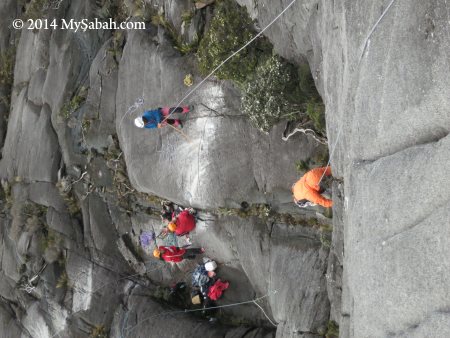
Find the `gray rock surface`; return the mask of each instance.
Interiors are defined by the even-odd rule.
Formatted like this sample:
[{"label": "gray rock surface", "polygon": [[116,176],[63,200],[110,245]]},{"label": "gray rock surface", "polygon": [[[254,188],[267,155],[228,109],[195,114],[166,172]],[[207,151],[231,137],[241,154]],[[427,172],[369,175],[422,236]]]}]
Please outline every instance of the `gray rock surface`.
[{"label": "gray rock surface", "polygon": [[[160,130],[137,130],[132,120],[146,109],[168,105],[176,105],[188,90],[183,84],[184,75],[192,72],[190,66],[193,60],[188,57],[182,58],[164,43],[157,45],[151,35],[133,31],[129,36],[119,68],[116,126],[126,161],[131,182],[141,191],[152,193],[185,205],[204,208],[213,208],[221,206],[238,207],[241,202],[256,203],[272,202],[276,204],[291,203],[289,191],[291,185],[298,175],[295,171],[295,163],[292,159],[305,160],[322,148],[311,138],[298,136],[286,143],[280,139],[284,126],[276,126],[268,136],[258,132],[240,114],[240,96],[236,89],[226,82],[209,81],[182,104],[195,106],[194,111],[188,115],[184,130],[187,140],[170,128]],[[139,97],[144,99],[144,105],[134,114],[124,115]],[[218,111],[227,117],[218,117],[203,105]],[[231,157],[234,161],[223,161]],[[201,80],[196,76],[195,83]]]},{"label": "gray rock surface", "polygon": [[[239,90],[230,83],[212,79],[185,101],[195,106],[183,129],[189,141],[173,130],[136,130],[131,120],[145,109],[178,103],[188,89],[183,84],[184,75],[192,72],[195,84],[200,82],[192,56],[182,56],[173,49],[160,27],[126,34],[122,54],[110,33],[22,32],[18,48],[12,103],[0,166],[0,176],[14,185],[11,193],[2,195],[0,270],[0,331],[17,336],[48,336],[87,337],[95,325],[102,325],[118,338],[123,328],[172,308],[149,299],[157,287],[184,278],[196,263],[187,261],[177,266],[163,265],[137,249],[139,231],[161,226],[153,214],[158,205],[140,191],[206,210],[204,216],[212,219],[200,222],[192,239],[221,264],[218,272],[232,283],[221,304],[245,301],[277,291],[260,304],[272,320],[278,322],[276,337],[315,337],[330,318],[340,323],[341,337],[440,337],[449,335],[448,304],[448,202],[446,166],[449,148],[448,80],[450,43],[448,34],[449,6],[445,0],[421,1],[396,1],[367,40],[369,34],[387,5],[387,1],[307,1],[298,1],[266,33],[278,53],[298,64],[308,61],[327,110],[327,126],[331,149],[337,144],[332,160],[334,174],[344,182],[335,184],[334,229],[330,250],[321,247],[318,230],[249,218],[215,216],[217,207],[239,208],[242,203],[270,203],[275,211],[292,212],[289,187],[297,178],[295,163],[325,149],[301,134],[282,142],[283,123],[273,128],[269,135],[260,134],[239,113]],[[127,336],[145,336],[148,332],[233,337],[269,337],[275,334],[262,312],[254,305],[223,310],[224,318],[245,320],[249,325],[238,327],[205,323],[185,314],[163,319],[181,325],[185,331],[172,331],[176,325],[158,326],[159,320],[149,319]],[[284,0],[241,1],[261,29],[291,1]],[[53,15],[79,18],[91,13],[93,5],[66,1]],[[165,1],[166,16],[179,28],[181,13],[191,5],[186,1]],[[27,200],[47,207],[38,218],[42,224],[30,225],[23,211]],[[78,94],[85,86],[88,97],[64,120],[60,110]],[[53,185],[64,176],[75,174],[68,191],[63,197]],[[14,18],[17,9],[9,0],[0,5],[1,18]],[[0,27],[0,51],[13,40],[9,30]],[[113,157],[110,150],[116,132],[121,148]],[[138,98],[144,98],[144,105],[124,116]],[[123,158],[130,181],[122,178],[119,163]],[[81,207],[79,211],[67,207],[74,199]],[[44,254],[51,263],[45,266],[40,258]],[[5,107],[0,108],[0,120],[4,119]],[[0,140],[6,129],[0,123]],[[227,116],[216,116],[209,107]]]},{"label": "gray rock surface", "polygon": [[[154,292],[179,280],[189,280],[196,261],[186,262],[174,266],[156,261],[138,246],[139,231],[162,226],[153,213],[161,206],[143,191],[184,204],[212,210],[201,214],[213,220],[199,222],[198,231],[193,237],[195,245],[207,247],[208,255],[220,263],[219,275],[231,285],[218,304],[223,305],[245,302],[264,296],[259,302],[267,316],[253,303],[222,309],[218,316],[221,323],[209,323],[197,317],[182,315],[180,320],[165,316],[164,321],[147,321],[125,336],[145,336],[151,326],[152,332],[174,336],[197,335],[235,337],[259,337],[290,336],[294,332],[315,332],[327,323],[329,312],[325,275],[328,251],[320,246],[317,230],[306,227],[294,227],[257,218],[217,217],[215,208],[240,207],[242,203],[270,203],[273,211],[294,212],[306,221],[314,212],[301,215],[292,206],[289,187],[297,177],[295,162],[325,151],[325,147],[302,135],[297,135],[285,142],[280,139],[285,125],[281,123],[268,135],[257,132],[240,113],[240,92],[230,83],[212,79],[188,101],[196,106],[183,129],[190,141],[171,130],[141,131],[134,128],[132,118],[144,109],[166,104],[173,105],[186,92],[182,79],[188,73],[194,73],[196,84],[200,81],[192,56],[181,57],[172,47],[160,28],[150,27],[144,32],[129,32],[121,36],[98,32],[82,34],[65,31],[24,31],[18,45],[14,87],[7,134],[0,164],[1,178],[13,188],[2,193],[0,269],[1,325],[12,334],[35,337],[88,337],[96,328],[103,328],[113,336],[122,337],[123,321],[137,322],[149,315],[173,308],[156,297]],[[65,2],[51,14],[60,17],[83,17],[93,9],[83,3]],[[167,15],[176,26],[183,10],[193,4],[165,2]],[[144,105],[131,116],[124,114],[137,97],[143,97]],[[194,27],[200,27],[202,18],[197,18],[187,34],[192,39]],[[278,330],[268,320],[278,323]],[[284,264],[288,256],[292,264]]]}]

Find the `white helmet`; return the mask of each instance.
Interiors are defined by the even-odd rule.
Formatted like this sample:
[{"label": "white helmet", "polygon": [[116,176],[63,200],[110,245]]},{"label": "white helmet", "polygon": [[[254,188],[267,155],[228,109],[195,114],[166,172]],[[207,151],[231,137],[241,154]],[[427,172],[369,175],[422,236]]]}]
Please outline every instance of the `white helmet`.
[{"label": "white helmet", "polygon": [[214,261],[210,261],[205,264],[205,270],[208,271],[214,271],[217,267],[217,263]]},{"label": "white helmet", "polygon": [[143,117],[137,117],[134,121],[135,126],[139,128],[144,128],[145,124],[142,118]]}]

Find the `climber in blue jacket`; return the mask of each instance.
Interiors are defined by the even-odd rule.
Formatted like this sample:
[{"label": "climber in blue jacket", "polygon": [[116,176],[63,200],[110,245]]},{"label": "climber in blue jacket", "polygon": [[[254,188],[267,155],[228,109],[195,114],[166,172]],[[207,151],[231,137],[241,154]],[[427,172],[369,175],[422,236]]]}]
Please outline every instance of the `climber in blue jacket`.
[{"label": "climber in blue jacket", "polygon": [[[178,117],[181,115],[186,114],[190,111],[190,107],[187,106],[183,107],[171,107],[173,108],[166,107],[145,111],[142,116],[138,117],[134,120],[135,126],[139,128],[146,128],[150,129],[155,128],[160,128],[165,125],[169,124],[175,127],[182,127],[182,123]],[[165,117],[169,116],[169,118]]]}]

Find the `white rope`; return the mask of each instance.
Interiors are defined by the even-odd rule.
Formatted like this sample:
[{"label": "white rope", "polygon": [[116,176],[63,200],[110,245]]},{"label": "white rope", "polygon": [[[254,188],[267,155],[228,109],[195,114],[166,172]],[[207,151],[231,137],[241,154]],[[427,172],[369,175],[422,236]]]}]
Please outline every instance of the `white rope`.
[{"label": "white rope", "polygon": [[[391,7],[395,0],[392,0],[383,12],[375,24],[374,24],[367,37],[361,54],[360,60],[360,62],[362,58],[368,42],[371,36],[383,18],[387,13]],[[326,166],[327,167],[329,166],[333,155],[340,137],[342,129],[343,129],[343,122],[342,122],[334,145],[330,154],[328,162]],[[320,184],[325,174],[325,170],[320,179],[318,184]]]},{"label": "white rope", "polygon": [[[274,23],[298,0],[292,0],[283,11],[279,14],[263,29],[250,40],[246,44],[236,51],[234,52],[209,73],[205,78],[190,91],[183,97],[175,107],[180,107],[181,104],[188,98],[206,81],[218,70],[227,62],[236,55],[248,46],[260,36]],[[173,112],[165,117],[164,121],[169,118],[169,117]]]},{"label": "white rope", "polygon": [[252,302],[259,307],[265,316],[268,320],[273,326],[277,327],[278,324],[274,323],[269,317],[261,306],[255,301]]},{"label": "white rope", "polygon": [[[329,166],[333,155],[336,148],[337,148],[337,144],[339,140],[341,132],[343,128],[343,123],[341,123],[340,129],[339,129],[336,140],[333,146],[332,150],[330,154],[329,159],[325,168]],[[322,175],[318,183],[319,186],[325,174],[326,170],[324,170]]]},{"label": "white rope", "polygon": [[[254,303],[257,305],[259,305],[255,302],[258,301],[268,297],[271,294],[276,294],[278,290],[273,290],[275,291],[270,292],[263,296],[252,300],[229,304],[218,306],[204,308],[198,309],[186,310],[188,309],[182,310],[169,311],[159,314],[153,315],[141,321],[140,321],[135,325],[131,327],[126,329],[127,334],[132,331],[138,326],[147,321],[153,318],[161,316],[170,314],[185,313],[203,311],[221,308],[232,307],[247,304]],[[278,326],[274,324],[273,323],[269,318],[269,320],[273,325]],[[264,315],[265,313],[263,309]]]},{"label": "white rope", "polygon": [[136,99],[135,103],[129,107],[127,111],[123,116],[119,124],[119,132],[125,117],[129,114],[133,113],[135,111],[144,103],[144,99],[142,97],[137,99]]},{"label": "white rope", "polygon": [[367,37],[361,54],[359,62],[360,61],[361,61],[367,46],[370,38],[373,33],[378,25],[386,14],[392,5],[395,1],[396,0],[391,0],[391,1],[382,14],[372,28]]}]

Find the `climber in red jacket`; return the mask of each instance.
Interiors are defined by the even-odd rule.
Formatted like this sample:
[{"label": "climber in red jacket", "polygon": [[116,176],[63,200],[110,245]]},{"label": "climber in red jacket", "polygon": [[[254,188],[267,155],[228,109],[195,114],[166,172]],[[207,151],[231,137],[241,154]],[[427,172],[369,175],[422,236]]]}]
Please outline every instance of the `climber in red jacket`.
[{"label": "climber in red jacket", "polygon": [[178,236],[186,236],[188,243],[190,243],[189,233],[195,229],[196,223],[195,218],[193,214],[195,213],[194,209],[190,208],[191,209],[186,209],[181,212],[177,215],[173,217],[172,221],[169,223],[167,227],[169,231],[174,232]]},{"label": "climber in red jacket", "polygon": [[204,248],[192,248],[186,249],[173,246],[159,246],[159,248],[155,249],[153,253],[154,257],[163,260],[167,262],[173,262],[177,263],[182,261],[184,259],[195,259],[196,255],[201,254],[205,252]]}]

